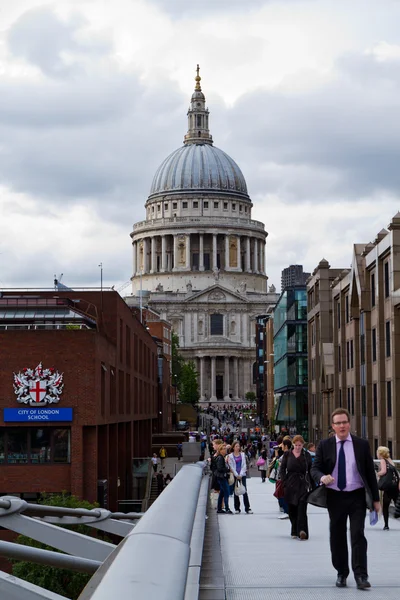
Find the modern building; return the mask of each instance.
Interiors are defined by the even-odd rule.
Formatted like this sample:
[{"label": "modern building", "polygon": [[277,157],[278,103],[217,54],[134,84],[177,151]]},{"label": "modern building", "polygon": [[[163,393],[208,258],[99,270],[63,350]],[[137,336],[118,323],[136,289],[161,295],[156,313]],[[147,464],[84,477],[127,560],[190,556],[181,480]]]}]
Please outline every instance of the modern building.
[{"label": "modern building", "polygon": [[[312,421],[311,434],[318,427],[324,434],[329,426],[329,413],[331,409],[340,406],[346,407],[351,415],[352,430],[359,435],[368,439],[374,450],[380,445],[388,446],[395,458],[400,457],[400,415],[398,405],[400,385],[400,258],[400,213],[396,213],[387,228],[380,231],[372,243],[354,245],[351,269],[340,270],[337,276],[331,283],[331,302],[320,306],[319,313],[331,321],[331,339],[332,349],[329,389],[318,397],[316,383],[314,388],[316,395],[312,408]],[[308,284],[309,304],[308,324],[309,333],[313,323],[313,310],[316,306],[310,295],[315,287],[317,271]],[[316,380],[321,377],[322,367],[313,374],[311,369],[310,376]],[[316,344],[314,356],[317,365],[317,355],[321,353],[321,346]],[[321,390],[327,384],[320,383]],[[320,365],[324,362],[319,355]]]},{"label": "modern building", "polygon": [[308,278],[310,277],[311,273],[303,272],[303,265],[290,265],[290,266],[282,270],[281,277],[281,291],[283,291],[287,288],[297,286],[305,286]]},{"label": "modern building", "polygon": [[200,402],[243,400],[247,391],[255,391],[253,379],[256,316],[265,312],[275,303],[278,297],[273,286],[267,292],[267,276],[265,270],[265,242],[267,234],[263,223],[252,219],[252,203],[243,174],[233,159],[215,146],[209,129],[209,114],[197,70],[196,83],[188,112],[188,130],[182,146],[170,154],[157,169],[145,207],[146,219],[134,225],[132,234],[133,256],[132,295],[147,293],[149,307],[160,313],[162,319],[171,322],[175,333],[179,336],[180,351],[185,359],[194,361],[199,375]]},{"label": "modern building", "polygon": [[302,434],[306,439],[308,436],[308,399],[307,332],[307,294],[305,286],[294,286],[283,291],[274,310],[274,380],[275,410],[275,423],[289,432]]},{"label": "modern building", "polygon": [[0,441],[1,493],[19,494],[23,499],[34,500],[42,492],[55,493],[68,492],[114,510],[118,509],[118,501],[133,498],[132,461],[134,457],[150,457],[152,432],[158,421],[157,345],[147,330],[143,327],[116,291],[63,291],[3,292],[0,299]]}]

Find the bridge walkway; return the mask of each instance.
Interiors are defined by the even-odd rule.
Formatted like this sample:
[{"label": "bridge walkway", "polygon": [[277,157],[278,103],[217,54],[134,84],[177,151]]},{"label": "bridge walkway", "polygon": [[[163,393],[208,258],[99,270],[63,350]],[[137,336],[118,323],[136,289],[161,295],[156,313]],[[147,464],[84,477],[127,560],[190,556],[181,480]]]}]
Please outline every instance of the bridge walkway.
[{"label": "bridge walkway", "polygon": [[[335,587],[336,573],[331,565],[329,545],[329,521],[327,511],[310,505],[308,511],[310,539],[305,541],[290,538],[290,520],[281,520],[277,499],[273,498],[274,485],[268,482],[262,484],[258,474],[248,480],[248,490],[251,507],[255,514],[248,515],[243,512],[239,515],[217,515],[214,507],[209,502],[200,585],[199,600],[284,600],[291,596],[297,600],[330,599],[360,600],[361,593],[369,594],[370,600],[394,600],[399,598],[400,521],[390,518],[390,531],[383,531],[382,516],[373,528],[366,519],[366,534],[368,541],[368,566],[371,589],[366,591],[357,590],[352,573],[347,580],[348,588],[340,589]],[[233,510],[233,497],[230,508]]]}]

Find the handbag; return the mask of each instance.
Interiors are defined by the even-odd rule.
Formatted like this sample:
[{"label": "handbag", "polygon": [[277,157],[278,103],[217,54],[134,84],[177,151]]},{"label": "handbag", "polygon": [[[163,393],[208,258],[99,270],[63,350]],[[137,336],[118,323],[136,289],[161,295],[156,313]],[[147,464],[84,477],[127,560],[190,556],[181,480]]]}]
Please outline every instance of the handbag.
[{"label": "handbag", "polygon": [[277,499],[283,498],[284,496],[284,488],[282,480],[277,480],[275,490],[273,494]]},{"label": "handbag", "polygon": [[235,479],[233,474],[231,471],[227,477],[228,481],[228,483],[230,486],[234,484],[235,483]]},{"label": "handbag", "polygon": [[243,495],[246,493],[246,489],[245,487],[239,479],[237,479],[235,484],[234,493],[238,496]]},{"label": "handbag", "polygon": [[257,466],[261,466],[265,465],[265,463],[266,461],[260,456],[257,461],[256,464]]},{"label": "handbag", "polygon": [[398,489],[399,481],[399,475],[395,467],[387,461],[386,462],[387,469],[386,472],[378,481],[378,486],[379,490],[386,492],[393,492]]},{"label": "handbag", "polygon": [[275,460],[273,465],[271,469],[270,470],[268,478],[271,483],[276,483],[277,479],[278,470],[279,466],[279,461],[277,460]]}]

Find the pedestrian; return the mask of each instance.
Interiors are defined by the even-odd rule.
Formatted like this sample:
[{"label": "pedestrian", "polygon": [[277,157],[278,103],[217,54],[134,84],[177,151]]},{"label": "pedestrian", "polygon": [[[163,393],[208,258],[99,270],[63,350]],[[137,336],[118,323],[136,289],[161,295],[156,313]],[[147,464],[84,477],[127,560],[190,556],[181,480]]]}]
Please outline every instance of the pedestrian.
[{"label": "pedestrian", "polygon": [[157,490],[159,496],[163,490],[164,486],[164,479],[162,471],[159,471],[156,476],[157,480]]},{"label": "pedestrian", "polygon": [[[222,440],[215,440],[214,445],[215,453],[213,459],[215,467],[214,473],[220,489],[217,506],[217,513],[222,514],[233,514],[229,507],[229,487],[227,477],[229,470],[225,461],[226,451],[226,447]],[[222,501],[224,501],[224,511],[222,508]]]},{"label": "pedestrian", "polygon": [[154,473],[154,477],[156,475],[157,471],[158,464],[158,460],[159,460],[156,453],[153,453],[153,455],[151,459],[152,464]]},{"label": "pedestrian", "polygon": [[162,469],[166,468],[165,467],[165,460],[167,457],[167,452],[163,445],[160,449],[159,451],[159,455]]},{"label": "pedestrian", "polygon": [[349,573],[347,535],[347,519],[350,519],[351,555],[351,564],[358,590],[363,590],[371,587],[368,577],[367,560],[367,541],[364,534],[366,508],[380,512],[379,493],[373,460],[368,441],[351,434],[350,414],[345,408],[338,408],[330,415],[334,435],[319,442],[311,472],[315,481],[319,486],[310,494],[309,499],[311,503],[328,509],[330,521],[330,543],[332,563],[337,572],[336,586],[341,588],[346,587]]},{"label": "pedestrian", "polygon": [[293,448],[284,452],[279,471],[279,475],[283,485],[284,493],[284,497],[288,506],[288,512],[291,524],[291,537],[297,539],[305,540],[309,539],[307,512],[307,496],[311,489],[311,475],[310,471],[312,462],[310,454],[304,450],[305,441],[300,434],[293,437]]},{"label": "pedestrian", "polygon": [[[246,514],[253,514],[251,509],[247,492],[246,481],[247,466],[245,453],[241,451],[240,441],[235,441],[232,446],[232,451],[228,456],[228,465],[235,478],[234,484],[236,487],[236,482],[239,480],[246,489],[246,492],[243,496],[243,501]],[[240,496],[234,493],[234,506],[236,514],[240,514],[241,511],[240,506]]]},{"label": "pedestrian", "polygon": [[268,466],[268,462],[267,451],[265,447],[263,447],[258,460],[257,463],[258,468],[260,472],[262,484],[266,481],[266,475]]},{"label": "pedestrian", "polygon": [[399,491],[399,475],[395,466],[390,456],[389,448],[383,446],[377,447],[377,457],[380,461],[380,467],[377,476],[379,477],[378,486],[383,493],[382,504],[382,509],[384,521],[384,530],[389,530],[389,507],[392,499],[395,505]]},{"label": "pedestrian", "polygon": [[[277,491],[282,484],[283,489],[283,483],[278,483],[278,481],[281,481],[280,472],[281,465],[283,454],[278,460],[279,467],[277,474],[277,480],[275,484],[275,492],[274,494],[277,498],[281,513],[282,513],[279,517],[280,520],[284,520],[289,519],[289,509],[287,501],[286,501],[283,493]],[[282,442],[282,451],[284,452],[288,451],[292,449],[292,443],[290,439],[284,439]]]},{"label": "pedestrian", "polygon": [[180,461],[182,457],[182,454],[183,446],[181,442],[180,441],[177,445],[177,453],[178,461]]}]

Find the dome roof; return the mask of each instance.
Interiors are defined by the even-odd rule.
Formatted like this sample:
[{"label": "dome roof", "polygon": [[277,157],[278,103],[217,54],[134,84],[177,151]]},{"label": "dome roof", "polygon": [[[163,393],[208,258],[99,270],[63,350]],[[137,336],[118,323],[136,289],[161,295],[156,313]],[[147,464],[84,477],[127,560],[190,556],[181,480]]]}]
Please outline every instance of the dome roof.
[{"label": "dome roof", "polygon": [[203,144],[192,143],[183,146],[170,154],[162,163],[154,176],[150,192],[150,196],[166,193],[198,191],[215,191],[242,195],[249,201],[246,184],[243,174],[234,160],[221,150],[207,143]]}]

